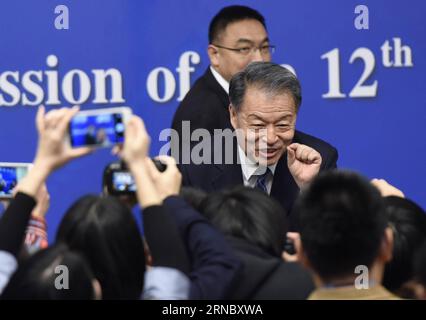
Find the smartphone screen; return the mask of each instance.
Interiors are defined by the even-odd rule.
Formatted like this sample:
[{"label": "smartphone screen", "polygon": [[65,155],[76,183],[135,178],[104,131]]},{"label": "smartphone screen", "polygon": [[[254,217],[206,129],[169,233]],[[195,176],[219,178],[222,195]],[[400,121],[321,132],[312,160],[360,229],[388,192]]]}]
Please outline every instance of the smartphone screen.
[{"label": "smartphone screen", "polygon": [[6,198],[12,197],[13,190],[20,180],[28,173],[29,167],[27,166],[6,166],[0,165],[0,197],[8,197]]},{"label": "smartphone screen", "polygon": [[69,129],[71,146],[74,147],[90,146],[109,147],[119,143],[124,143],[124,131],[125,127],[122,113],[114,113],[88,114],[90,115],[82,113],[77,115],[71,120]]},{"label": "smartphone screen", "polygon": [[129,172],[125,171],[115,171],[117,172],[113,172],[112,178],[113,190],[116,192],[135,192],[136,190],[136,186],[134,180],[132,176]]}]

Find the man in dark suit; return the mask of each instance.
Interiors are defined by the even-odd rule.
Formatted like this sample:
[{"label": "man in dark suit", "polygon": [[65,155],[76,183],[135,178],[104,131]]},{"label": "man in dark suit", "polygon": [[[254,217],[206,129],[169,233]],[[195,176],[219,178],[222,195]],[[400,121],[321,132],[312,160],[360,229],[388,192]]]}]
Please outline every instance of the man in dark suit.
[{"label": "man in dark suit", "polygon": [[234,74],[244,69],[252,61],[270,61],[272,51],[274,47],[270,45],[263,16],[258,12],[250,8],[242,6],[230,6],[222,9],[213,19],[210,24],[208,53],[211,65],[207,69],[203,76],[198,79],[179,106],[174,116],[172,128],[178,132],[180,140],[185,139],[182,134],[183,121],[189,121],[190,127],[190,132],[199,128],[204,128],[213,133],[214,129],[232,128],[230,123],[228,110],[229,102],[228,93],[230,80]]},{"label": "man in dark suit", "polygon": [[[290,230],[298,230],[296,221],[291,214],[293,204],[301,189],[305,188],[321,170],[336,168],[337,150],[329,144],[319,139],[295,130],[298,109],[301,103],[301,86],[295,75],[285,68],[271,62],[255,62],[247,66],[245,70],[235,75],[230,82],[230,103],[229,110],[231,123],[236,137],[231,140],[231,147],[225,141],[215,139],[213,144],[202,142],[205,148],[195,147],[191,150],[191,160],[189,164],[181,163],[180,167],[183,177],[183,184],[199,188],[209,192],[240,184],[258,188],[277,199],[290,215]],[[214,158],[212,163],[200,163],[196,153],[202,149],[204,160],[209,153]]]}]

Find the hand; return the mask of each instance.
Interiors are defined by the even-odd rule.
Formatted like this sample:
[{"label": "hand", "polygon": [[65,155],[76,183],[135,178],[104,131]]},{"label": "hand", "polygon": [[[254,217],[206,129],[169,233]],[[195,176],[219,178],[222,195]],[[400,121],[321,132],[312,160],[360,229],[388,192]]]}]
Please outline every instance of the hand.
[{"label": "hand", "polygon": [[149,173],[152,178],[155,187],[162,201],[168,197],[174,195],[178,195],[180,191],[181,186],[182,178],[181,174],[176,165],[175,159],[171,157],[167,156],[160,156],[156,157],[167,166],[165,171],[163,172],[158,171],[151,159],[148,159],[146,164]]},{"label": "hand", "polygon": [[148,156],[149,149],[150,145],[150,138],[146,130],[144,123],[142,119],[134,115],[129,120],[126,125],[125,135],[125,139],[124,144],[120,153],[122,158],[127,164],[130,169],[134,166],[142,166],[145,160]]},{"label": "hand", "polygon": [[34,162],[34,166],[39,170],[45,170],[47,174],[49,174],[56,169],[73,159],[90,153],[92,149],[88,147],[78,148],[73,149],[65,140],[69,123],[74,115],[79,111],[79,107],[55,109],[45,114],[45,110],[44,106],[40,106],[37,113],[36,120],[36,124],[39,138],[37,151]]},{"label": "hand", "polygon": [[321,154],[314,149],[308,146],[296,143],[293,143],[287,147],[287,158],[288,166],[289,170],[300,189],[304,189],[315,178],[319,171],[322,161]]},{"label": "hand", "polygon": [[32,212],[32,216],[42,218],[44,218],[49,208],[50,204],[50,196],[48,192],[47,188],[45,184],[43,184],[39,189],[36,196],[37,205],[35,207]]},{"label": "hand", "polygon": [[298,262],[298,256],[297,249],[301,240],[300,239],[300,234],[296,232],[288,232],[287,234],[287,238],[291,240],[293,243],[294,248],[296,252],[294,254],[290,254],[285,251],[283,251],[282,255],[282,259],[287,262]]},{"label": "hand", "polygon": [[384,197],[391,196],[395,196],[403,198],[405,198],[405,197],[402,191],[391,185],[385,180],[383,179],[371,179],[371,184],[375,186],[380,192],[383,198]]},{"label": "hand", "polygon": [[151,175],[149,171],[149,165],[153,164],[151,160],[148,156],[150,143],[150,138],[145,128],[143,120],[137,116],[133,115],[126,125],[124,145],[114,149],[113,152],[121,156],[126,163],[135,180],[137,188],[136,194],[139,203],[142,208],[144,208],[155,205],[162,205],[162,200],[157,191]]},{"label": "hand", "polygon": [[52,171],[63,165],[72,159],[85,155],[92,151],[89,147],[72,149],[70,145],[65,140],[68,125],[72,118],[78,111],[79,107],[57,109],[49,112],[45,115],[45,110],[44,106],[40,106],[37,112],[36,123],[38,134],[38,145],[33,167],[25,177],[20,182],[15,189],[35,198],[43,184]]}]

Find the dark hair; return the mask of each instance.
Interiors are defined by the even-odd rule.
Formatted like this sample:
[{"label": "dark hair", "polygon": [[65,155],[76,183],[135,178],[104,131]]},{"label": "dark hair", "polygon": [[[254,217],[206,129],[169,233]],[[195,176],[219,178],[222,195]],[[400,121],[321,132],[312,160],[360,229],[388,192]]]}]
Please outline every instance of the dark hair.
[{"label": "dark hair", "polygon": [[[17,270],[11,278],[3,293],[1,298],[5,300],[17,299],[22,300],[56,300],[95,299],[93,284],[94,277],[87,263],[83,257],[76,252],[70,251],[65,244],[51,246],[36,253],[25,261],[20,264]],[[57,284],[63,285],[65,289],[57,288]],[[67,280],[63,280],[61,276],[65,277],[67,275]],[[60,267],[66,266],[66,271]]]},{"label": "dark hair", "polygon": [[413,279],[417,282],[426,287],[426,241],[421,245],[420,245],[416,252],[414,256],[413,267]]},{"label": "dark hair", "polygon": [[280,256],[283,250],[286,237],[287,225],[285,210],[281,207],[279,203],[262,192],[255,189],[238,186],[232,189],[217,192],[209,195],[202,203],[202,212],[211,222],[216,227],[225,235],[241,238],[261,248],[265,251],[275,256]]},{"label": "dark hair", "polygon": [[300,83],[296,76],[286,68],[271,62],[252,62],[242,71],[235,74],[230,81],[229,94],[230,102],[237,112],[240,111],[248,87],[256,88],[273,97],[281,94],[288,93],[292,96],[295,104],[296,112],[298,111],[302,100]]},{"label": "dark hair", "polygon": [[234,5],[225,7],[218,12],[210,22],[209,31],[209,43],[212,44],[226,28],[229,24],[240,21],[249,19],[256,20],[262,24],[265,29],[266,29],[265,19],[259,12],[246,6]]},{"label": "dark hair", "polygon": [[180,191],[180,196],[191,206],[198,211],[202,210],[201,209],[202,202],[207,198],[207,193],[203,190],[191,187],[182,187]]},{"label": "dark hair", "polygon": [[383,281],[384,286],[388,289],[394,291],[398,290],[405,282],[412,279],[413,271],[413,260],[415,252],[426,239],[426,216],[423,209],[410,200],[397,197],[386,197],[384,200],[389,225],[392,229],[394,238],[393,256],[391,261],[386,266]]},{"label": "dark hair", "polygon": [[145,266],[145,260],[144,249],[141,235],[135,220],[130,210],[113,197],[101,197],[88,195],[81,198],[72,205],[62,220],[57,232],[57,241],[65,242],[71,248],[84,254],[101,285],[104,299],[140,299],[143,289]]},{"label": "dark hair", "polygon": [[342,276],[353,275],[356,266],[363,265],[370,267],[376,258],[384,235],[387,222],[383,204],[383,200],[377,189],[371,185],[369,181],[357,174],[343,171],[331,170],[319,175],[297,201],[294,210],[299,219],[301,239],[305,253],[313,269],[326,282]]}]

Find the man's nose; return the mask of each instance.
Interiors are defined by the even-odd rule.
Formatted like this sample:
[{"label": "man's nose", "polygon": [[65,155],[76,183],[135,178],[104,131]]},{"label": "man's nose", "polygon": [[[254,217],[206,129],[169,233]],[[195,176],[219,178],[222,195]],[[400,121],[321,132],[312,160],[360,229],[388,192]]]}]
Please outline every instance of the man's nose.
[{"label": "man's nose", "polygon": [[267,134],[266,139],[267,137],[267,143],[268,145],[272,145],[275,144],[278,138],[277,134],[276,136],[276,131],[274,126],[268,126],[267,129]]}]

